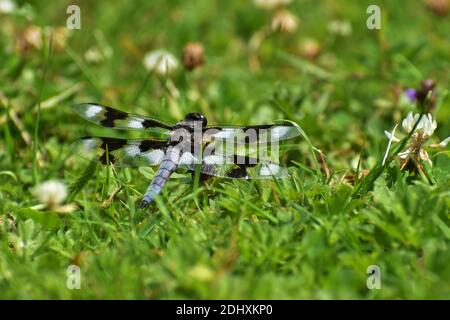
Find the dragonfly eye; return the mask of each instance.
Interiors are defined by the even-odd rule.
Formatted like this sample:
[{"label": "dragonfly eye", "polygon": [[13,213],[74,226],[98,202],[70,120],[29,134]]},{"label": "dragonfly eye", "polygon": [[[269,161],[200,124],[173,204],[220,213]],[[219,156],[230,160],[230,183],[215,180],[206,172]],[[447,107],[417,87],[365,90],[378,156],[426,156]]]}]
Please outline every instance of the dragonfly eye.
[{"label": "dragonfly eye", "polygon": [[207,123],[207,119],[206,118],[203,114],[199,113],[188,113],[190,114],[186,115],[185,120],[192,121],[200,121],[202,122],[202,126],[203,128],[206,127]]}]

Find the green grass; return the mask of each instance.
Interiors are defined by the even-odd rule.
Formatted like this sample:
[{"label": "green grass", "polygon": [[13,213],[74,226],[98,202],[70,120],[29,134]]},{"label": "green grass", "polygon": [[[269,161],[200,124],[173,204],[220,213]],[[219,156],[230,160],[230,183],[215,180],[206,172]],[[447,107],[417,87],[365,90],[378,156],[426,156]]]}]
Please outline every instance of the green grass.
[{"label": "green grass", "polygon": [[[248,44],[253,34],[269,22],[271,16],[248,1],[171,1],[134,2],[80,1],[82,30],[71,30],[64,46],[60,46],[57,27],[65,27],[67,6],[74,1],[18,3],[18,12],[0,16],[0,279],[0,298],[27,299],[115,298],[160,299],[172,298],[235,299],[348,299],[450,299],[450,163],[448,150],[430,151],[433,167],[426,166],[425,174],[413,175],[401,170],[394,148],[386,166],[380,166],[388,142],[382,131],[391,129],[411,111],[420,112],[415,105],[399,101],[399,90],[416,86],[425,78],[436,79],[438,100],[433,115],[439,125],[431,140],[436,143],[449,136],[450,19],[437,17],[420,2],[379,1],[382,12],[382,30],[367,30],[366,23],[368,1],[296,1],[287,8],[299,18],[299,27],[294,34],[269,34],[259,49],[260,71],[250,70]],[[154,172],[147,168],[123,169],[92,165],[72,155],[70,145],[74,139],[88,134],[120,136],[120,132],[92,126],[72,112],[71,106],[78,102],[98,102],[138,114],[148,115],[174,123],[190,111],[204,112],[211,124],[254,124],[286,119],[299,124],[307,135],[285,142],[282,162],[288,166],[292,177],[281,181],[235,181],[216,179],[197,185],[191,175],[175,174],[155,203],[146,211],[136,208]],[[179,57],[186,42],[199,40],[206,49],[205,65],[193,72],[179,70],[169,78],[180,94],[172,95],[167,82],[144,70],[142,62],[145,52],[163,47]],[[70,190],[66,204],[75,203],[76,209],[66,215],[34,207],[40,203],[30,193],[37,183],[52,179],[63,180]],[[21,33],[30,26],[53,27],[52,41],[44,35],[40,48],[16,49]],[[81,267],[81,290],[70,290],[66,286],[66,268],[73,263]],[[353,32],[347,37],[334,36],[326,27],[334,18],[351,22]],[[321,45],[320,55],[312,60],[301,57],[301,42],[314,37]],[[381,267],[381,290],[369,290],[366,285],[369,265]],[[85,52],[92,47],[99,51],[102,59],[96,63],[86,60]],[[324,153],[330,176],[326,175],[318,149]],[[363,180],[348,179],[363,171],[370,174]],[[129,137],[143,137],[134,133],[121,133]]]}]

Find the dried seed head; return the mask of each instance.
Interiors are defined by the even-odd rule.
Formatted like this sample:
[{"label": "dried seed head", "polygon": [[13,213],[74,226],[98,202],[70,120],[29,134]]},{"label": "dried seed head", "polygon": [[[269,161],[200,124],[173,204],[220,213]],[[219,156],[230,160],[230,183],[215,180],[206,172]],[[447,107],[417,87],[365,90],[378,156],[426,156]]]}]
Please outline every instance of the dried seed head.
[{"label": "dried seed head", "polygon": [[53,42],[53,47],[56,51],[60,51],[64,49],[66,46],[67,41],[71,34],[69,30],[65,27],[56,27],[48,30],[46,31],[48,31],[46,35],[47,39],[47,43],[49,41],[50,35],[51,34]]},{"label": "dried seed head", "polygon": [[360,181],[365,178],[369,174],[369,170],[365,169],[360,169],[358,175],[356,171],[357,170],[353,170],[349,173],[344,176],[345,181],[352,185],[354,185],[356,181]]},{"label": "dried seed head", "polygon": [[426,0],[425,3],[426,7],[437,15],[444,16],[448,14],[450,7],[450,1],[448,0]]},{"label": "dried seed head", "polygon": [[192,70],[200,66],[204,63],[204,50],[203,46],[199,43],[188,43],[185,47],[183,53],[183,63],[186,69],[191,70]]},{"label": "dried seed head", "polygon": [[306,39],[301,43],[300,48],[301,55],[308,59],[315,59],[320,53],[321,47],[320,49],[320,44],[314,39]]},{"label": "dried seed head", "polygon": [[21,54],[25,53],[32,49],[40,49],[42,45],[42,38],[43,36],[41,27],[36,26],[30,26],[19,34],[16,39],[16,51]]}]

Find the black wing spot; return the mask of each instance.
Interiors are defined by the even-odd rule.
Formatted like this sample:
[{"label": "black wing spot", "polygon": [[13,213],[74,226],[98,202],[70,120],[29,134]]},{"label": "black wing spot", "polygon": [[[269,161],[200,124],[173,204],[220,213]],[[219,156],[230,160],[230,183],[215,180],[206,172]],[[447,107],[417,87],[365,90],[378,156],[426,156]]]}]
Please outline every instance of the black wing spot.
[{"label": "black wing spot", "polygon": [[145,152],[152,149],[160,149],[166,146],[166,142],[164,141],[159,141],[145,140],[140,143],[139,148],[140,152],[144,153]]},{"label": "black wing spot", "polygon": [[236,168],[234,168],[227,173],[227,176],[231,178],[247,178],[248,176],[248,174],[245,166],[240,166]]},{"label": "black wing spot", "polygon": [[255,158],[246,156],[242,156],[234,154],[231,156],[230,157],[234,164],[236,164],[240,166],[253,167],[257,165],[258,160]]},{"label": "black wing spot", "polygon": [[[108,164],[106,165],[114,164],[115,160],[115,156],[110,153],[108,153],[108,157],[107,158],[106,153],[105,151],[99,159],[100,163],[104,164],[104,165]],[[109,160],[109,163],[106,161]]]},{"label": "black wing spot", "polygon": [[105,138],[101,138],[102,142],[101,146],[99,147],[106,151],[107,150],[110,152],[121,148],[127,144],[127,139],[113,138],[103,137]]},{"label": "black wing spot", "polygon": [[[103,137],[104,138],[100,138],[102,142],[101,146],[99,147],[104,151],[99,160],[102,164],[108,164],[113,164],[116,160],[113,154],[111,154],[112,151],[117,150],[121,148],[125,145],[126,145],[127,141],[126,139],[113,138]],[[107,162],[107,158],[109,161],[109,163]],[[107,151],[108,153],[108,158],[107,156]]]},{"label": "black wing spot", "polygon": [[150,119],[145,119],[142,123],[143,127],[147,129],[147,128],[160,127],[167,129],[172,129],[172,127],[164,124],[156,120]]},{"label": "black wing spot", "polygon": [[118,119],[125,119],[128,117],[128,113],[109,107],[104,107],[106,110],[105,115],[105,119],[101,120],[99,123],[105,127],[114,127],[115,125],[114,121]]}]

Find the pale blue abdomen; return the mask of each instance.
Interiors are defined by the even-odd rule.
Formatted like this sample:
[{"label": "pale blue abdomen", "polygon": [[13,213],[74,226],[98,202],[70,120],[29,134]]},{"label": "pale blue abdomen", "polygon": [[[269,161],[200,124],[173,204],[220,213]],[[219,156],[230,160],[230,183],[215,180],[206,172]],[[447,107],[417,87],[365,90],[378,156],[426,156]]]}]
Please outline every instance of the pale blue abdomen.
[{"label": "pale blue abdomen", "polygon": [[159,169],[151,182],[145,193],[140,207],[142,208],[147,207],[149,203],[153,201],[155,197],[159,194],[164,186],[171,175],[177,168],[180,158],[181,153],[179,149],[174,147],[170,147],[166,150],[166,154],[160,165]]}]

